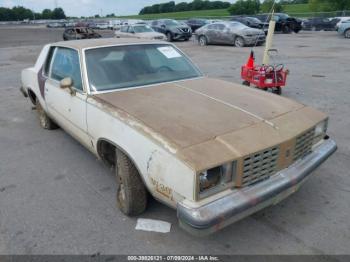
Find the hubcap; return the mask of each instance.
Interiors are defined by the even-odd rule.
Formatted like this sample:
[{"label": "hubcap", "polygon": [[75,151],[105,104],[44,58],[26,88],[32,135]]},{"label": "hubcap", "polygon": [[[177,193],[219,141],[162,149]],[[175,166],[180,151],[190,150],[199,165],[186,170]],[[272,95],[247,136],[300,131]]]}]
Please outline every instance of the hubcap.
[{"label": "hubcap", "polygon": [[345,36],[346,38],[350,38],[350,30],[348,30],[347,32],[346,30]]},{"label": "hubcap", "polygon": [[237,47],[242,47],[243,45],[242,39],[241,38],[237,38],[235,44]]},{"label": "hubcap", "polygon": [[205,41],[203,37],[201,37],[200,40],[200,45],[203,46],[205,45]]}]

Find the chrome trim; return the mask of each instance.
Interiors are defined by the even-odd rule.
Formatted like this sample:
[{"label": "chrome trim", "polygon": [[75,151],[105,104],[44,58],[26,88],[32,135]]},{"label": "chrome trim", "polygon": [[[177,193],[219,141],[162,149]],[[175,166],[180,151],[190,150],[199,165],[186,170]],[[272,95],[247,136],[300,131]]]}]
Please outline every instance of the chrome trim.
[{"label": "chrome trim", "polygon": [[326,159],[336,151],[337,147],[336,143],[332,140],[328,139],[315,148],[313,152],[304,158],[297,161],[287,168],[280,171],[266,180],[257,184],[240,189],[234,190],[230,194],[208,204],[194,208],[187,206],[183,202],[179,202],[177,208],[177,214],[181,227],[193,234],[198,235],[205,235],[216,231],[243,218],[252,214],[266,207],[277,203],[296,191],[300,186],[318,166],[322,164]]}]

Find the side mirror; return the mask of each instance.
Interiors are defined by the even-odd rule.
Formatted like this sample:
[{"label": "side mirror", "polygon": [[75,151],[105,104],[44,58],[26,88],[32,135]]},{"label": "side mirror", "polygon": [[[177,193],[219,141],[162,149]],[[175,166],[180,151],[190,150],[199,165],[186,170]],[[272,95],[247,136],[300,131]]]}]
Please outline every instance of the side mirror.
[{"label": "side mirror", "polygon": [[166,26],[165,25],[161,25],[161,28],[166,28]]},{"label": "side mirror", "polygon": [[63,79],[60,82],[60,88],[63,89],[69,89],[71,95],[75,95],[76,92],[74,88],[73,87],[73,81],[71,77],[67,77]]}]

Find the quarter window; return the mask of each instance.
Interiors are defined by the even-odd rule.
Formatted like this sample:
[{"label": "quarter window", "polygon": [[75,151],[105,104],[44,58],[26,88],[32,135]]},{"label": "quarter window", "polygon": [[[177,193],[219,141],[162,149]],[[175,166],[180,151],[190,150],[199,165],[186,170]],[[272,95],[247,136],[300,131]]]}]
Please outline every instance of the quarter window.
[{"label": "quarter window", "polygon": [[80,66],[78,52],[75,50],[67,48],[58,47],[56,50],[52,66],[51,73],[51,78],[60,81],[67,77],[71,77],[73,82],[74,87],[79,90],[83,90],[81,76]]}]

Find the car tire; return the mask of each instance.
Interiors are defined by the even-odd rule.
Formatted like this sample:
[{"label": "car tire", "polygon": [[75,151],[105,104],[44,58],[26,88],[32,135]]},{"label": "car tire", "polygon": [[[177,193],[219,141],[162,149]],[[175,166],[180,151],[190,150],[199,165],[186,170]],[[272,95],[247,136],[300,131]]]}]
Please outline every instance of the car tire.
[{"label": "car tire", "polygon": [[234,41],[234,45],[237,47],[243,47],[245,46],[245,42],[243,38],[239,36],[237,36]]},{"label": "car tire", "polygon": [[139,173],[137,169],[130,159],[120,150],[116,150],[116,167],[117,189],[117,205],[120,210],[127,216],[136,216],[144,212],[147,206],[147,191],[142,181]]},{"label": "car tire", "polygon": [[206,36],[203,35],[199,37],[198,42],[200,46],[204,46],[208,45],[208,41]]},{"label": "car tire", "polygon": [[282,93],[282,88],[280,87],[276,87],[272,89],[272,93],[279,95],[283,94]]},{"label": "car tire", "polygon": [[48,130],[53,130],[58,128],[58,125],[49,117],[48,116],[41,105],[38,99],[36,99],[36,109],[38,113],[39,121],[41,127]]},{"label": "car tire", "polygon": [[286,24],[283,28],[283,33],[286,34],[290,34],[291,32],[291,28],[287,25]]},{"label": "car tire", "polygon": [[168,42],[172,42],[173,40],[173,38],[171,32],[167,32],[166,34],[167,40]]},{"label": "car tire", "polygon": [[250,82],[245,80],[245,81],[242,82],[242,85],[250,87],[248,86],[250,86]]},{"label": "car tire", "polygon": [[344,37],[349,39],[350,37],[350,29],[347,29],[344,33]]}]

